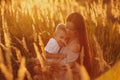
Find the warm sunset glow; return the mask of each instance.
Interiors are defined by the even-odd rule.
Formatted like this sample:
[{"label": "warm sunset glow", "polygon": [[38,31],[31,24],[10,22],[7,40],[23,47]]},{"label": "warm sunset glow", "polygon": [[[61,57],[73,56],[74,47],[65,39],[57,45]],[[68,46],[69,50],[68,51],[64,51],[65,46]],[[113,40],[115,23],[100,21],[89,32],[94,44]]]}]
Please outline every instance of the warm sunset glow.
[{"label": "warm sunset glow", "polygon": [[[0,80],[32,80],[34,75],[36,74],[33,69],[33,66],[37,64],[35,63],[34,62],[34,58],[38,58],[38,64],[40,65],[40,69],[36,71],[40,74],[41,80],[58,80],[53,76],[57,74],[57,71],[63,69],[60,64],[56,66],[56,63],[47,63],[46,65],[45,57],[46,53],[44,50],[45,46],[50,38],[53,37],[55,29],[57,24],[62,23],[66,23],[66,19],[69,14],[73,12],[77,12],[81,14],[83,16],[85,23],[85,27],[87,32],[86,34],[87,36],[90,49],[89,51],[91,52],[94,61],[93,62],[93,72],[94,78],[93,80],[97,78],[97,80],[107,80],[106,78],[111,76],[111,72],[113,74],[110,80],[115,80],[113,79],[119,80],[120,78],[117,71],[118,70],[120,65],[115,65],[115,67],[111,68],[116,62],[120,63],[119,61],[120,57],[120,5],[120,1],[118,0],[64,0],[0,0]],[[83,64],[82,66],[78,64],[76,65],[80,74],[74,79],[78,80],[77,77],[82,75],[81,79],[85,80],[89,80],[90,78]],[[71,70],[70,66],[67,66],[68,73],[70,78],[73,78],[73,79],[70,80],[74,80]],[[105,67],[105,65],[110,65],[108,70]],[[103,73],[110,69],[107,73]],[[84,53],[84,50],[81,52]],[[103,75],[100,77],[98,76]]]}]

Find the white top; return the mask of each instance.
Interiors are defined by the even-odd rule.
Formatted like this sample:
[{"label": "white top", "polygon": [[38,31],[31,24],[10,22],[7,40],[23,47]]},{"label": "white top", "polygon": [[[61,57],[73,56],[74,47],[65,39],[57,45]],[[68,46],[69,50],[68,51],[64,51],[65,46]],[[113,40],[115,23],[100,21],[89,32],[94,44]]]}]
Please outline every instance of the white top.
[{"label": "white top", "polygon": [[[52,38],[48,41],[47,45],[46,45],[44,50],[50,54],[55,54],[59,53],[60,47],[57,41],[53,38]],[[45,60],[49,61],[47,62],[51,62],[55,60],[56,59],[52,59],[50,58]]]},{"label": "white top", "polygon": [[51,38],[48,42],[46,46],[45,47],[45,51],[51,54],[57,54],[59,52],[60,48],[60,47],[57,41],[53,38]]}]

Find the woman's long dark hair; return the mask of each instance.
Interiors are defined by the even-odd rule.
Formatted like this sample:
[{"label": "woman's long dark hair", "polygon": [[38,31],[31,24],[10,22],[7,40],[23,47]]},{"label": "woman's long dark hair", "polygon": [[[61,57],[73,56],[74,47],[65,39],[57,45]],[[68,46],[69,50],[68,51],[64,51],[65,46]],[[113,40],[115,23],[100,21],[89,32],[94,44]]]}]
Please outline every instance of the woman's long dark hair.
[{"label": "woman's long dark hair", "polygon": [[[72,22],[74,25],[74,30],[78,31],[79,33],[79,37],[80,41],[79,41],[81,46],[84,48],[84,56],[85,54],[84,59],[84,60],[83,64],[86,68],[90,76],[91,76],[91,72],[92,74],[91,69],[91,65],[92,67],[91,62],[91,55],[88,45],[87,37],[85,24],[84,19],[82,15],[76,12],[73,12],[75,13],[71,13],[70,16],[69,14],[66,20],[66,22]],[[78,59],[77,62],[80,63],[80,59]]]}]

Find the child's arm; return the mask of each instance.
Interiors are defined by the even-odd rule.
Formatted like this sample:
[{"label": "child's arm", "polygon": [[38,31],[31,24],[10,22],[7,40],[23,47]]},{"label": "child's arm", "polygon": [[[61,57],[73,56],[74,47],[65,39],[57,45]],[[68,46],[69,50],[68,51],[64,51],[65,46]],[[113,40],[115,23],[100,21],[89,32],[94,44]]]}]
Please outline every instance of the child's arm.
[{"label": "child's arm", "polygon": [[57,58],[62,58],[67,57],[65,56],[67,55],[58,53],[56,54],[51,54],[47,52],[46,51],[45,57],[48,58],[54,58],[59,59]]}]

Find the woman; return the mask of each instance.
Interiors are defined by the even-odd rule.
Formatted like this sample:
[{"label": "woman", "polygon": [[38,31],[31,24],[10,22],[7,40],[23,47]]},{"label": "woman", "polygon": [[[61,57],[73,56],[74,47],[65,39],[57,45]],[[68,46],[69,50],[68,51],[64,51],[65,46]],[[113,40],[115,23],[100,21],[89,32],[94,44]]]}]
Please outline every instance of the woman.
[{"label": "woman", "polygon": [[91,67],[92,69],[91,60],[91,56],[88,45],[86,32],[85,23],[83,17],[83,16],[76,12],[73,13],[70,14],[70,16],[69,14],[66,20],[66,27],[67,33],[69,38],[67,46],[60,52],[68,54],[66,61],[66,63],[64,58],[63,63],[65,64],[72,63],[76,62],[80,64],[82,64],[80,60],[81,60],[80,58],[82,47],[84,50],[84,59],[83,64],[87,70],[90,76],[92,76]]},{"label": "woman", "polygon": [[[76,41],[81,47],[79,48],[82,48],[83,46],[84,50],[84,56],[85,54],[84,59],[83,66],[84,64],[86,68],[89,73],[91,73],[91,55],[89,50],[87,38],[86,31],[85,23],[83,17],[83,16],[76,12],[71,14],[67,17],[66,22],[66,27],[69,37],[69,43],[76,39]],[[80,60],[79,62],[80,59],[77,59],[77,62],[80,63]]]}]

